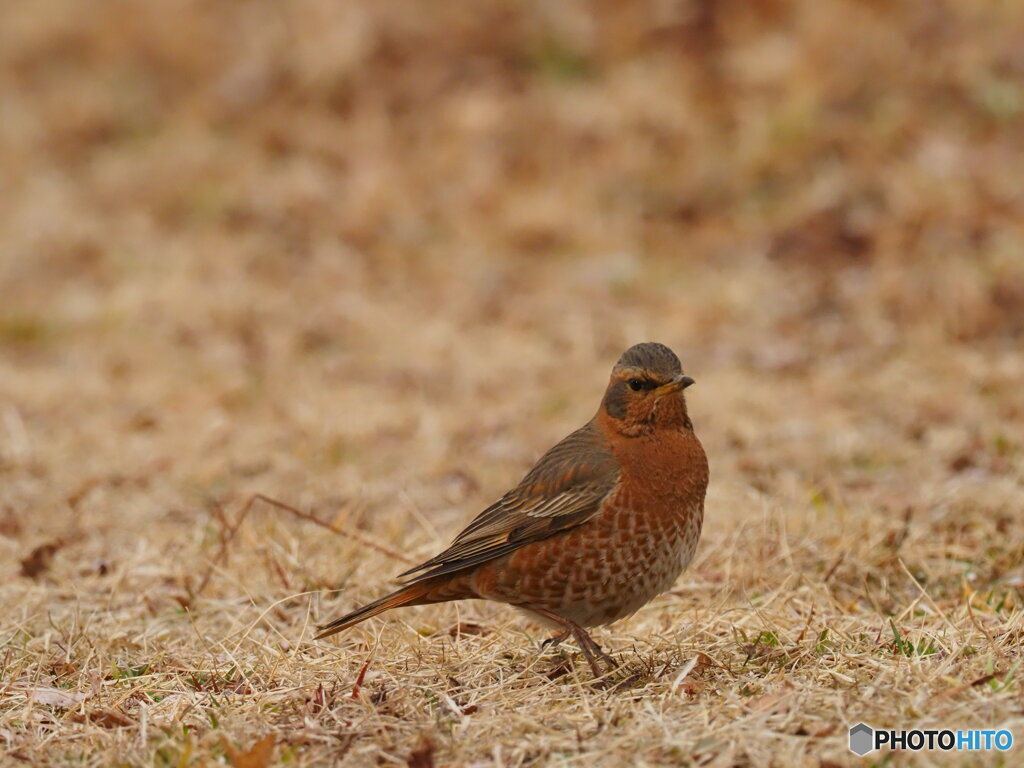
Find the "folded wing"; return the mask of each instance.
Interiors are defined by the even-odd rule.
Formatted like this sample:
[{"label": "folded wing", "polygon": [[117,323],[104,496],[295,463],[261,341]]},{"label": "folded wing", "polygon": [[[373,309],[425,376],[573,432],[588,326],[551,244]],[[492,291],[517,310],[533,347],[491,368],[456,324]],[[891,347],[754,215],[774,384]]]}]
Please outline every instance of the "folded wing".
[{"label": "folded wing", "polygon": [[523,546],[578,526],[598,513],[604,500],[618,482],[619,466],[594,428],[589,424],[565,438],[546,453],[515,488],[485,510],[460,533],[445,551],[400,575],[409,584],[451,573],[494,559]]}]

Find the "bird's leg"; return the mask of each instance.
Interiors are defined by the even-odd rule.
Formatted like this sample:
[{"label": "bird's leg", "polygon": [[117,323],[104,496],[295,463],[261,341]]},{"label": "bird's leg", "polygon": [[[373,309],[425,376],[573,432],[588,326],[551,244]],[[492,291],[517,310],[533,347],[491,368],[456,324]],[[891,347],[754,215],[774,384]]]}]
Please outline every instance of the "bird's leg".
[{"label": "bird's leg", "polygon": [[577,639],[581,642],[588,642],[592,651],[608,665],[609,671],[618,668],[617,662],[606,652],[600,646],[582,627],[577,627],[578,632]]},{"label": "bird's leg", "polygon": [[576,640],[583,654],[591,667],[595,677],[602,677],[602,672],[597,661],[599,657],[608,665],[609,671],[617,667],[616,663],[590,636],[583,627],[578,624],[545,609],[530,607],[530,610],[556,623],[565,628],[563,632],[546,641],[556,645],[563,640],[571,633]]},{"label": "bird's leg", "polygon": [[[572,630],[573,634],[580,646],[581,650],[591,667],[595,678],[599,678],[603,675],[598,663],[593,648],[596,644],[589,636],[582,627],[575,625]],[[598,646],[598,651],[603,652]]]}]

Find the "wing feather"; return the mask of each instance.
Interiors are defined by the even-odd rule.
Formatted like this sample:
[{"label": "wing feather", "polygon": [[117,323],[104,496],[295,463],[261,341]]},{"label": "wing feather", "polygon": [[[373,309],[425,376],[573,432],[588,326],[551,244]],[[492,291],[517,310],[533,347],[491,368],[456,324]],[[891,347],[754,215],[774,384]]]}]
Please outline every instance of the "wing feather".
[{"label": "wing feather", "polygon": [[400,575],[409,584],[457,571],[497,558],[528,543],[546,538],[579,525],[598,513],[603,501],[618,482],[619,466],[591,423],[569,435],[545,454],[515,488],[482,512],[457,536],[448,548],[436,556]]}]

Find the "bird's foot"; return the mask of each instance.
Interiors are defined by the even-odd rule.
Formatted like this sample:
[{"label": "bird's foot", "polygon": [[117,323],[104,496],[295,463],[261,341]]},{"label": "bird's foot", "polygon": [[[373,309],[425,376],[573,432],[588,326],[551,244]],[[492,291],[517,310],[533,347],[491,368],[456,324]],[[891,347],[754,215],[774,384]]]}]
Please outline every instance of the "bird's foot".
[{"label": "bird's foot", "polygon": [[617,662],[594,641],[590,635],[581,627],[577,627],[572,631],[596,678],[601,678],[606,673],[602,671],[598,663],[598,659],[604,662],[607,667],[607,674],[618,668]]},{"label": "bird's foot", "polygon": [[601,648],[590,636],[582,626],[549,610],[528,606],[530,610],[564,627],[564,631],[545,641],[542,645],[542,649],[551,646],[556,646],[563,640],[572,635],[579,645],[596,678],[600,678],[604,675],[598,662],[598,658],[604,662],[610,672],[618,667],[614,659]]}]

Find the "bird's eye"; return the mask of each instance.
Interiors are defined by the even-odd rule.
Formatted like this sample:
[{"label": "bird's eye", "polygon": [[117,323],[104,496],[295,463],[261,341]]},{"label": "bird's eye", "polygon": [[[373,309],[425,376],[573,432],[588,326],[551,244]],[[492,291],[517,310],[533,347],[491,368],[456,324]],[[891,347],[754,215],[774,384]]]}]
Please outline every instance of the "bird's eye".
[{"label": "bird's eye", "polygon": [[644,384],[640,379],[634,378],[630,378],[627,383],[633,391],[638,391],[642,389]]}]

